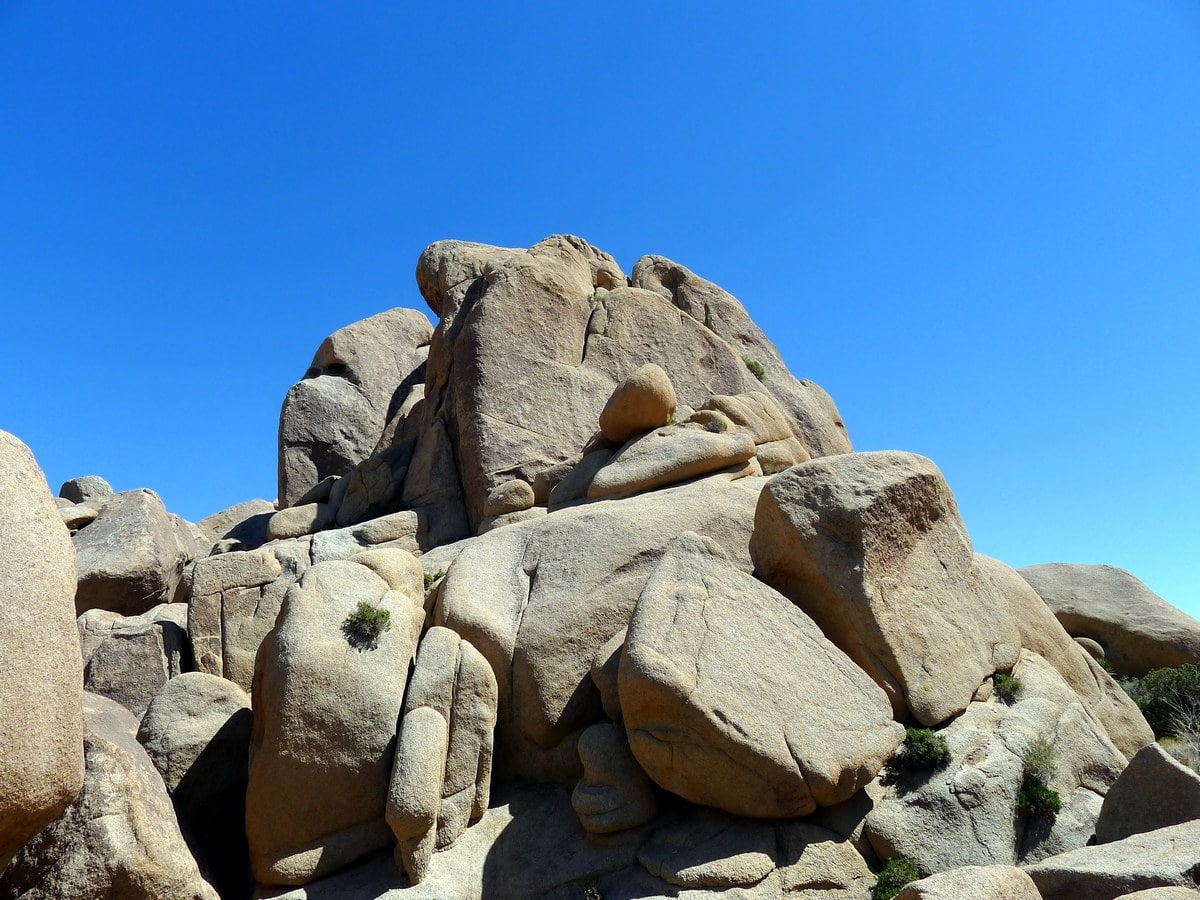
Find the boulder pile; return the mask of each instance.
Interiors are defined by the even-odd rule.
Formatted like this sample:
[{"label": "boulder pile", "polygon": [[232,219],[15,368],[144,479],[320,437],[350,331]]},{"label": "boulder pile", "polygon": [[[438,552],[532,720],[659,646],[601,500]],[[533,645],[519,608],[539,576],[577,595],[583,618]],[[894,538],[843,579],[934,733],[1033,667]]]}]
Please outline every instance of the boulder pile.
[{"label": "boulder pile", "polygon": [[249,500],[193,524],[169,513],[152,490],[116,491],[97,475],[69,480],[54,499],[26,446],[0,432],[0,898],[560,898],[996,898],[1173,896],[1200,890],[1200,776],[1161,748],[1139,708],[1111,676],[1200,662],[1200,625],[1118,570],[1057,564],[1017,570],[975,553],[950,487],[933,461],[904,451],[854,452],[833,399],[814,383],[796,379],[735,297],[665,257],[643,256],[627,276],[612,257],[575,236],[553,236],[524,251],[447,240],[430,245],[417,262],[417,284],[437,324],[412,309],[391,309],[328,336],[280,412],[277,501]]}]

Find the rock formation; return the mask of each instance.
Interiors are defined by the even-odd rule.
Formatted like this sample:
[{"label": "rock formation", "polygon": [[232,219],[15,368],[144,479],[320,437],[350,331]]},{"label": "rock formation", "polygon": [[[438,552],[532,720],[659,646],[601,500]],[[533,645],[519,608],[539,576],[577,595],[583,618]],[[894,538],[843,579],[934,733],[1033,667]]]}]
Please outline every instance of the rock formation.
[{"label": "rock formation", "polygon": [[334,331],[284,399],[279,419],[278,501],[248,500],[191,523],[170,514],[151,490],[115,491],[98,475],[69,480],[54,501],[26,447],[0,433],[0,898],[557,898],[706,898],[864,900],[888,882],[905,898],[1167,897],[1200,887],[1200,777],[1163,751],[1137,705],[1110,675],[1198,660],[1200,627],[1118,570],[1054,565],[1020,571],[975,553],[949,484],[932,460],[904,452],[854,452],[835,404],[815,383],[797,379],[736,298],[672,260],[646,255],[626,274],[612,257],[575,236],[555,235],[525,250],[440,240],[419,257],[416,281],[437,325],[415,310],[393,309]]}]

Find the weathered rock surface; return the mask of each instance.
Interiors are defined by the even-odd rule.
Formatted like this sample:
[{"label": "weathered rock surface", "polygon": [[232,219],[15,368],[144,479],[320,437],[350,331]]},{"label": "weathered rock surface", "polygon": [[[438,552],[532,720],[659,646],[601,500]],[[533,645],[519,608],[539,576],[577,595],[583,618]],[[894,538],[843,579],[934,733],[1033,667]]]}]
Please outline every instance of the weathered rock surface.
[{"label": "weathered rock surface", "polygon": [[755,444],[750,436],[739,433],[713,433],[702,427],[668,426],[651,432],[625,445],[595,474],[586,492],[590,499],[620,498],[681,482],[746,462],[755,456]]},{"label": "weathered rock surface", "polygon": [[653,363],[648,363],[631,372],[613,391],[599,417],[600,430],[608,440],[620,444],[639,434],[668,424],[677,404],[677,398],[669,377],[661,367]]},{"label": "weathered rock surface", "polygon": [[82,665],[74,608],[76,580],[74,552],[43,475],[28,448],[14,436],[0,430],[0,712],[0,873],[14,852],[62,812],[77,796],[83,781]]},{"label": "weathered rock surface", "polygon": [[974,900],[1042,900],[1035,884],[1023,870],[1009,866],[966,866],[956,869],[936,874],[909,884],[896,896],[896,900]]},{"label": "weathered rock surface", "polygon": [[698,810],[682,821],[668,824],[656,830],[638,852],[639,862],[652,874],[673,885],[685,888],[730,888],[757,884],[775,869],[776,835],[774,827],[768,822],[735,818],[715,811]]},{"label": "weathered rock surface", "polygon": [[1107,900],[1150,888],[1178,887],[1200,892],[1200,820],[1193,821],[1132,836],[1117,842],[1085,847],[1052,857],[1025,868],[1046,900],[1076,900],[1080,898]]},{"label": "weathered rock surface", "polygon": [[170,601],[189,557],[177,540],[175,528],[158,495],[148,490],[140,489],[116,494],[105,501],[96,519],[72,537],[77,557],[78,579],[76,598],[77,615],[95,607],[129,616],[138,615],[161,603]]},{"label": "weathered rock surface", "polygon": [[1067,633],[1043,601],[1017,571],[998,561],[976,554],[975,561],[991,581],[999,597],[1006,601],[1020,635],[1021,646],[1038,654],[1048,661],[1077,694],[1085,706],[1103,725],[1108,736],[1124,756],[1129,757],[1154,740],[1153,732],[1138,707],[1103,668],[1096,663]]},{"label": "weathered rock surface", "polygon": [[384,900],[522,900],[532,897],[579,898],[582,886],[599,882],[603,897],[621,897],[621,893],[604,893],[602,874],[637,866],[635,853],[647,834],[644,828],[609,836],[603,842],[588,839],[570,805],[570,788],[559,785],[519,784],[498,787],[490,809],[453,844],[434,853],[425,879],[414,887],[388,854],[373,855],[348,869],[295,890],[261,890],[256,896],[262,900],[340,900],[363,897]]},{"label": "weathered rock surface", "polygon": [[903,737],[903,728],[892,720],[888,698],[855,664],[823,636],[813,621],[780,594],[733,566],[718,546],[694,533],[683,533],[663,557],[642,592],[629,625],[619,668],[620,704],[633,753],[651,778],[664,788],[695,802],[744,816],[778,818],[800,816],[847,799],[873,779]]},{"label": "weathered rock surface", "polygon": [[499,714],[496,736],[496,765],[501,775],[576,782],[581,770],[575,743],[581,729],[602,719],[599,694],[589,675],[598,648],[627,624],[644,585],[662,554],[681,530],[691,530],[712,538],[744,572],[751,568],[747,547],[761,480],[743,479],[733,482],[700,482],[618,502],[605,502],[564,509],[535,520],[507,526],[466,543],[446,574],[435,613],[436,622],[461,634],[486,656],[498,680]]},{"label": "weathered rock surface", "polygon": [[633,756],[623,729],[613,724],[602,723],[585,728],[579,737],[578,748],[584,774],[572,795],[571,802],[585,830],[590,834],[605,834],[622,831],[642,825],[652,820],[658,812],[658,804],[653,785]]},{"label": "weathered rock surface", "polygon": [[724,290],[665,257],[649,255],[637,260],[632,273],[632,285],[658,293],[694,320],[700,322],[734,348],[742,358],[759,362],[765,371],[760,386],[770,392],[788,414],[793,424],[792,430],[813,457],[849,452],[852,448],[840,415],[833,401],[825,391],[811,381],[795,379],[788,371],[774,345],[751,319],[740,302]]},{"label": "weathered rock surface", "polygon": [[490,795],[494,730],[496,719],[496,681],[489,665],[474,647],[448,628],[432,627],[421,641],[404,708],[387,797],[386,819],[398,841],[396,859],[415,884],[425,877],[434,851],[452,844],[487,809]]},{"label": "weathered rock surface", "polygon": [[757,510],[751,550],[758,575],[808,612],[824,633],[888,693],[897,720],[910,714],[924,725],[935,725],[963,711],[984,679],[994,671],[1010,669],[1015,660],[1021,638],[1009,612],[997,599],[992,584],[974,563],[972,548],[952,495],[936,465],[924,457],[891,451],[838,455],[809,461],[774,477],[764,491]]},{"label": "weathered rock surface", "polygon": [[134,736],[138,722],[125,708],[105,698],[86,693],[83,700],[86,771],[81,792],[67,810],[22,849],[0,881],[0,897],[28,900],[160,900],[168,897],[183,900],[217,900],[217,893],[203,880],[183,838],[161,777]]},{"label": "weathered rock surface", "polygon": [[78,623],[84,662],[84,686],[89,692],[107,697],[119,703],[140,719],[153,698],[168,681],[191,667],[191,653],[187,643],[186,626],[188,612],[186,604],[162,604],[139,616],[123,617],[105,610],[93,609],[80,616]]},{"label": "weathered rock surface", "polygon": [[392,309],[338,329],[321,343],[304,378],[290,388],[282,406],[279,425],[279,506],[287,507],[328,475],[341,475],[371,454],[388,420],[393,403],[398,406],[408,392],[410,380],[425,358],[432,330],[426,318],[415,310]]},{"label": "weathered rock surface", "polygon": [[271,502],[261,499],[253,499],[239,503],[210,515],[200,520],[197,525],[210,539],[203,555],[207,555],[209,549],[218,542],[224,540],[236,541],[240,550],[253,550],[267,541],[267,524],[276,510]]},{"label": "weathered rock surface", "polygon": [[[449,451],[461,476],[463,531],[445,536],[450,541],[477,530],[486,497],[493,487],[515,477],[533,484],[539,474],[576,458],[593,434],[604,405],[618,384],[641,366],[653,362],[665,372],[681,404],[694,408],[714,394],[737,394],[763,386],[748,372],[732,330],[726,338],[708,318],[682,314],[664,294],[630,287],[612,258],[576,237],[554,236],[525,251],[441,241],[427,248],[418,265],[418,282],[429,306],[442,316],[431,343],[421,433],[413,463],[425,455],[425,468],[431,475],[438,469],[431,461]],[[435,518],[453,517],[454,485],[441,474],[406,484],[403,497],[407,505],[445,508]],[[738,302],[728,297],[728,306],[749,323]],[[787,372],[779,362],[780,379]]]},{"label": "weathered rock surface", "polygon": [[1095,828],[1097,843],[1109,843],[1134,835],[1194,820],[1200,819],[1200,776],[1174,759],[1155,742],[1139,750],[1107,793]]},{"label": "weathered rock surface", "polygon": [[279,542],[254,551],[235,551],[197,560],[192,571],[192,598],[189,605],[188,632],[196,670],[229,679],[245,690],[250,691],[257,651],[266,635],[274,625],[287,590],[311,564],[309,543],[300,540]]},{"label": "weathered rock surface", "polygon": [[225,898],[247,896],[251,883],[245,828],[245,801],[249,742],[253,721],[249,696],[234,683],[207,673],[189,672],[174,678],[154,697],[141,721],[137,738],[162,777],[173,803],[182,833],[205,879]]},{"label": "weathered rock surface", "polygon": [[[406,594],[404,583],[389,584],[375,571],[352,561],[333,561],[312,565],[287,592],[276,625],[261,644],[255,667],[253,689],[255,717],[250,756],[246,827],[255,879],[262,884],[301,884],[331,873],[392,840],[384,815],[396,733],[408,672],[424,618],[423,597]],[[360,602],[389,612],[391,626],[371,642],[351,631],[347,621]]]},{"label": "weathered rock surface", "polygon": [[62,484],[58,495],[76,504],[92,501],[101,501],[113,495],[114,491],[110,484],[103,477],[96,475],[87,475],[70,479]]},{"label": "weathered rock surface", "polygon": [[[876,785],[874,805],[866,818],[866,836],[881,859],[905,855],[917,860],[923,872],[935,873],[968,865],[1014,865],[1020,860],[1044,856],[1044,847],[1082,846],[1091,835],[1099,798],[1114,782],[1127,762],[1050,663],[1025,650],[1013,672],[1024,686],[1011,706],[996,699],[971,703],[965,712],[940,731],[952,754],[947,766],[929,773],[901,774],[889,785]],[[1017,813],[1016,805],[1024,774],[1024,757],[1032,743],[1041,736],[1050,742],[1057,770],[1049,786],[1060,794],[1065,808],[1051,828]],[[1092,803],[1075,796],[1079,790],[1092,794]]]},{"label": "weathered rock surface", "polygon": [[1018,572],[1040,595],[1070,635],[1094,639],[1103,647],[1106,657],[1116,671],[1125,675],[1141,676],[1151,669],[1200,662],[1200,622],[1164,601],[1130,573],[1111,566],[1053,563],[1022,568]]}]

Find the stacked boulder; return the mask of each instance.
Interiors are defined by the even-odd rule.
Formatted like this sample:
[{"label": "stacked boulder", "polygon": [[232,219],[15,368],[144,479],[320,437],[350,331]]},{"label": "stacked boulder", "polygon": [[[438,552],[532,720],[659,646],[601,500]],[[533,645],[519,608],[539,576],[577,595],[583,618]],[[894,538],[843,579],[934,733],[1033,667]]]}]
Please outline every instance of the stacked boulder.
[{"label": "stacked boulder", "polygon": [[[902,451],[854,453],[835,404],[815,383],[796,379],[736,299],[679,264],[644,256],[627,277],[608,253],[563,234],[524,250],[443,240],[419,258],[416,282],[438,322],[395,308],[330,334],[280,410],[278,502],[248,501],[191,524],[169,514],[152,491],[117,492],[94,476],[65,484],[56,510],[25,448],[5,445],[3,493],[22,517],[4,528],[59,550],[36,568],[20,550],[0,574],[18,648],[45,616],[44,666],[30,666],[29,695],[62,715],[52,722],[3,680],[0,692],[18,713],[0,785],[1,896],[316,898],[736,897],[868,900],[876,883],[909,872],[902,897],[1104,897],[1199,886],[1200,778],[1162,751],[1139,710],[1107,672],[1191,657],[1187,623],[1143,598],[1143,624],[1117,621],[1062,572],[1017,571],[975,553],[949,486],[932,460]],[[918,747],[937,750],[937,761],[917,765]],[[1160,785],[1172,802],[1145,802]]]}]

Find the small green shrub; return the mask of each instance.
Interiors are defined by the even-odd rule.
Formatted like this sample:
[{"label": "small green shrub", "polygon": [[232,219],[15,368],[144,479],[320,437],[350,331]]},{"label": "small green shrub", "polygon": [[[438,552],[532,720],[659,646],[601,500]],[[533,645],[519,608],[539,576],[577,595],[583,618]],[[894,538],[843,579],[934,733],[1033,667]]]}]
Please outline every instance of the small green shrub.
[{"label": "small green shrub", "polygon": [[728,426],[725,420],[720,418],[714,418],[709,420],[705,424],[706,430],[713,433],[722,433],[727,432]]},{"label": "small green shrub", "polygon": [[444,569],[434,573],[425,573],[423,577],[424,587],[427,590],[447,573]]},{"label": "small green shrub", "polygon": [[672,412],[668,420],[667,425],[669,426],[673,426],[678,424],[678,420],[675,412]]},{"label": "small green shrub", "polygon": [[907,728],[905,738],[898,754],[898,760],[902,769],[906,771],[931,770],[943,767],[950,761],[951,755],[945,738],[930,729],[924,728]]},{"label": "small green shrub", "polygon": [[1024,778],[1017,802],[1017,808],[1028,815],[1052,818],[1061,810],[1061,800],[1059,794],[1033,777],[1027,774]]},{"label": "small green shrub", "polygon": [[1052,818],[1061,810],[1061,800],[1058,793],[1048,786],[1057,771],[1057,766],[1052,745],[1044,738],[1038,738],[1030,744],[1024,755],[1024,775],[1017,802],[1017,809],[1029,815]]},{"label": "small green shrub", "polygon": [[758,361],[749,357],[743,357],[743,361],[749,371],[760,381],[764,380],[766,374],[763,365]]},{"label": "small green shrub", "polygon": [[906,857],[898,857],[888,861],[884,867],[876,876],[876,883],[872,893],[873,900],[891,900],[907,885],[921,878],[917,864],[913,859]]},{"label": "small green shrub", "polygon": [[365,601],[359,601],[356,607],[343,622],[342,629],[349,642],[358,649],[376,649],[381,635],[391,628],[390,613],[387,609],[373,605]]},{"label": "small green shrub", "polygon": [[996,695],[1006,703],[1012,703],[1020,694],[1023,688],[1022,682],[1018,677],[1005,673],[996,673],[993,680],[993,685]]},{"label": "small green shrub", "polygon": [[1200,719],[1200,664],[1186,664],[1176,668],[1163,668],[1152,670],[1141,678],[1120,679],[1120,685],[1139,707],[1158,738],[1177,734],[1178,722],[1194,717]]}]

